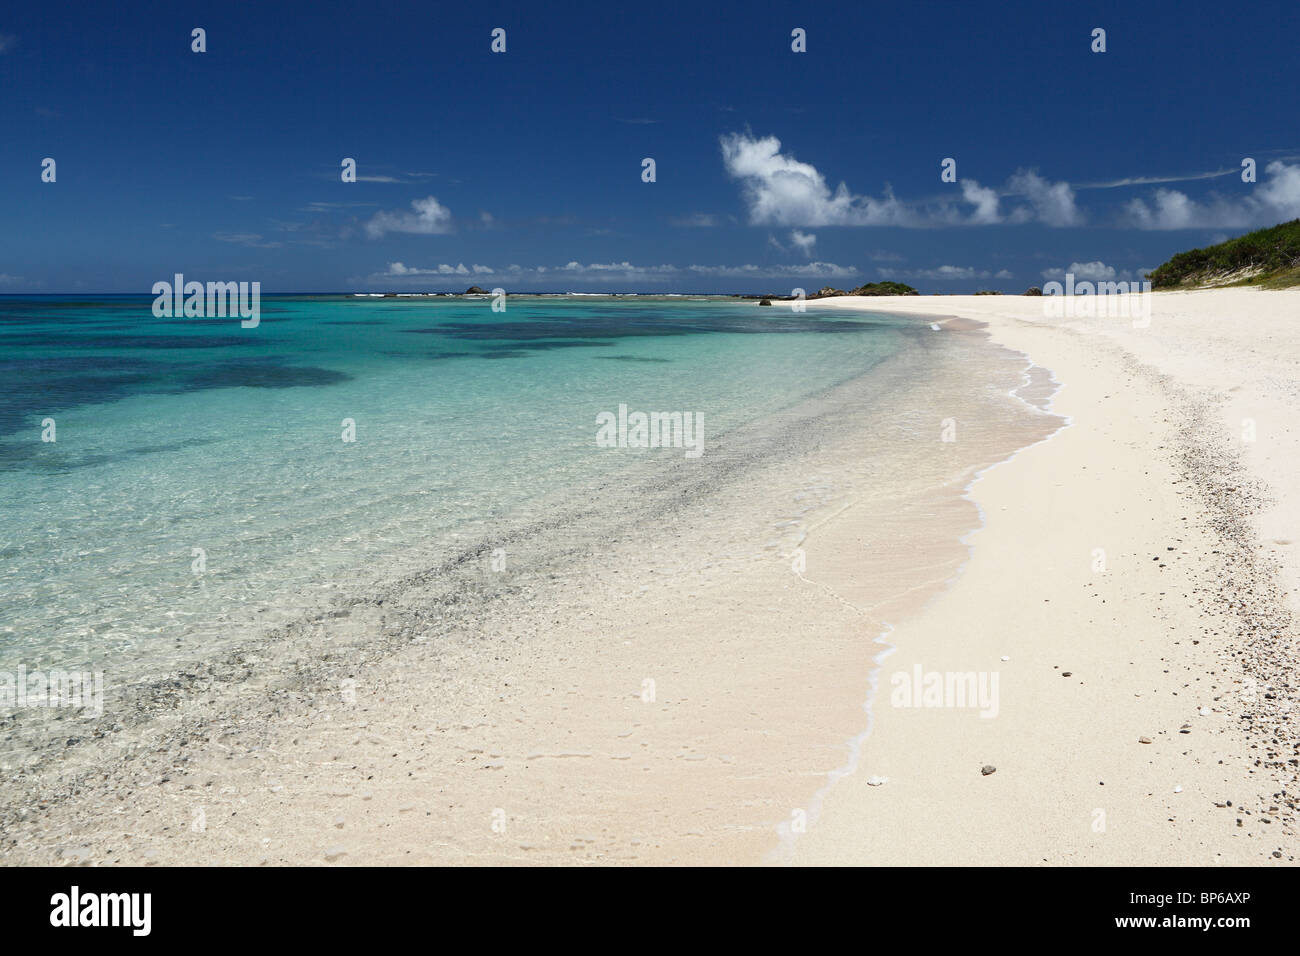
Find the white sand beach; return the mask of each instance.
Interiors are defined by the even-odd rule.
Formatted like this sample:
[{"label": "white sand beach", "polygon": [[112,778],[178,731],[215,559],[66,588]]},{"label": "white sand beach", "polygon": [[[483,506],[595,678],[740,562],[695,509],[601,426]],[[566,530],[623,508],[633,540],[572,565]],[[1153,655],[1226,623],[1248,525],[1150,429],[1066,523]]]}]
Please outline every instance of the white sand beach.
[{"label": "white sand beach", "polygon": [[[1072,425],[983,475],[971,490],[987,521],[971,538],[972,559],[953,587],[891,636],[898,650],[882,667],[882,676],[914,669],[1000,672],[998,717],[983,720],[970,710],[893,708],[881,693],[859,771],[828,792],[822,817],[798,845],[797,863],[937,864],[1255,864],[1296,859],[1296,633],[1290,620],[1300,562],[1294,542],[1300,510],[1300,482],[1296,475],[1300,293],[1232,289],[1156,295],[1148,328],[1126,318],[1045,320],[1042,299],[1004,296],[957,296],[828,301],[830,307],[864,307],[980,319],[997,341],[1028,354],[1062,383],[1051,407]],[[1104,549],[1105,571],[1096,570],[1096,549]]]}]

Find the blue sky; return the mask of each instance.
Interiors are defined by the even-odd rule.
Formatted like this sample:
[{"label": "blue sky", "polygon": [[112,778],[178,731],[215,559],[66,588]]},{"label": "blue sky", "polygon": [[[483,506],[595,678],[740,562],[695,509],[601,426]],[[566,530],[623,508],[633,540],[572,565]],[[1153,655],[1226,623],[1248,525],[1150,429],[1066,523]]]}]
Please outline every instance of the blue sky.
[{"label": "blue sky", "polygon": [[[1130,277],[1178,251],[1300,216],[1300,103],[1293,83],[1300,3],[892,3],[271,3],[267,3],[12,3],[0,17],[0,209],[0,292],[146,292],[157,279],[260,280],[264,291],[461,291],[471,283],[515,291],[784,291],[895,278],[932,292],[1023,291],[1078,263],[1080,277]],[[356,158],[359,182],[340,181],[342,158]],[[957,160],[957,183],[940,182],[943,158]],[[191,52],[192,28],[206,29],[207,53]],[[1258,182],[1242,183],[1242,158],[1256,159]],[[807,30],[807,53],[791,52],[793,28]],[[506,53],[489,51],[494,27],[506,29]],[[1093,28],[1106,29],[1106,53],[1091,52]],[[55,158],[57,182],[41,182],[43,158]],[[642,158],[656,160],[656,182],[642,182]]]}]

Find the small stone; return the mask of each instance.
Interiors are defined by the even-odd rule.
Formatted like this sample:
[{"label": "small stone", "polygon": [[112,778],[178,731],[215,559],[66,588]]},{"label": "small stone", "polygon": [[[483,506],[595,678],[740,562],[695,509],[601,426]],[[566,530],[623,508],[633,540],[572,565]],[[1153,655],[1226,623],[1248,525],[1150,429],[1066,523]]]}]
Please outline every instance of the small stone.
[{"label": "small stone", "polygon": [[1009,655],[1004,655],[999,659],[1003,662],[1005,662],[1009,661]]},{"label": "small stone", "polygon": [[1066,677],[1067,678],[1072,676],[1072,672],[1068,671],[1064,671],[1061,675],[1062,677]]},{"label": "small stone", "polygon": [[888,782],[888,778],[880,776],[872,776],[865,781],[868,786],[876,787],[881,786]]},{"label": "small stone", "polygon": [[1180,793],[1184,790],[1183,789],[1180,785],[1176,785],[1173,790],[1174,793]]},{"label": "small stone", "polygon": [[992,765],[984,765],[981,769],[981,774],[985,776],[990,775],[996,772],[996,767]]},{"label": "small stone", "polygon": [[1139,737],[1139,744],[1152,744],[1152,739],[1146,736]]}]

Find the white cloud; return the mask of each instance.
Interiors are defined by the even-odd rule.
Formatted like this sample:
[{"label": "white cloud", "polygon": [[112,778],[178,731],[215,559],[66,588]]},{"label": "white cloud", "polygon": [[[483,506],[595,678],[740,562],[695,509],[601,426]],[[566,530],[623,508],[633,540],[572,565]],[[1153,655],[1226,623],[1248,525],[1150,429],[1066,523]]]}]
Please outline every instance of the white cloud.
[{"label": "white cloud", "polygon": [[1272,225],[1300,217],[1300,164],[1290,165],[1281,161],[1274,161],[1265,168],[1266,178],[1242,198],[1234,199],[1214,195],[1202,201],[1195,200],[1178,190],[1160,189],[1148,200],[1134,199],[1125,206],[1124,215],[1125,224],[1149,230],[1248,228]]},{"label": "white cloud", "polygon": [[1046,279],[1060,278],[1067,274],[1073,274],[1077,280],[1099,281],[1115,279],[1118,274],[1116,269],[1100,261],[1092,261],[1090,262],[1073,262],[1068,267],[1061,269],[1051,269],[1043,270],[1041,274]]},{"label": "white cloud", "polygon": [[379,211],[366,224],[366,233],[373,238],[378,238],[389,232],[420,234],[444,234],[452,231],[452,215],[449,209],[439,203],[433,195],[425,198],[414,200],[411,204],[413,212],[399,211]]},{"label": "white cloud", "polygon": [[1030,218],[1035,218],[1048,226],[1057,227],[1073,226],[1081,224],[1083,220],[1082,212],[1076,207],[1074,192],[1069,183],[1065,182],[1050,183],[1032,170],[1026,171],[1021,170],[1008,180],[1008,193],[1012,195],[1025,195],[1032,206],[1032,216],[1027,208],[1021,207],[1013,217],[1013,221],[1026,221]]},{"label": "white cloud", "polygon": [[816,235],[802,232],[796,229],[791,232],[790,236],[790,240],[806,257],[811,258],[813,248],[816,242]]},{"label": "white cloud", "polygon": [[776,137],[755,138],[739,133],[722,136],[720,141],[724,166],[729,175],[741,181],[751,223],[797,226],[860,225],[904,225],[910,217],[906,209],[889,193],[883,199],[855,196],[843,182],[833,192],[817,168],[780,153],[781,143]]},{"label": "white cloud", "polygon": [[[1052,226],[1080,225],[1084,217],[1075,204],[1073,188],[1066,182],[1050,182],[1033,171],[1018,171],[1000,192],[970,179],[961,181],[961,199],[945,198],[914,203],[898,199],[888,186],[880,198],[855,194],[842,182],[832,190],[823,174],[813,166],[783,152],[778,138],[732,133],[720,138],[724,166],[729,175],[740,181],[750,223],[808,227],[823,226],[891,226],[915,228],[945,225],[984,225],[1037,221]],[[1028,199],[1008,214],[1002,212],[1001,199],[1008,196]]]},{"label": "white cloud", "polygon": [[[407,267],[403,262],[391,262],[385,275],[392,277],[441,276],[469,275],[470,271],[463,263],[453,266],[445,264],[430,268],[423,268]],[[476,266],[475,273],[480,272],[480,267]]]},{"label": "white cloud", "polygon": [[999,210],[999,197],[995,189],[980,186],[978,182],[972,179],[966,179],[961,182],[963,197],[967,202],[972,204],[975,208],[971,215],[971,222],[977,224],[994,224],[1001,221]]}]

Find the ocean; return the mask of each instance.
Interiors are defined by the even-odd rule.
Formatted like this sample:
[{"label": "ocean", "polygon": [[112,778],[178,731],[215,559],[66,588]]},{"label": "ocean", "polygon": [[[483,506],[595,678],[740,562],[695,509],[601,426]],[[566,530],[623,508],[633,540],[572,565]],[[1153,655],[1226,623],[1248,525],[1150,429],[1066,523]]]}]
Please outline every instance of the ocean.
[{"label": "ocean", "polygon": [[[758,307],[754,301],[676,297],[512,297],[498,313],[487,299],[268,295],[257,328],[243,328],[237,318],[156,318],[145,297],[3,297],[0,302],[0,474],[4,520],[0,553],[0,668],[103,670],[118,686],[204,660],[346,596],[474,551],[504,571],[514,530],[617,484],[624,469],[714,467],[730,453],[725,436],[870,370],[918,339],[916,323],[881,315]],[[701,440],[698,461],[682,447],[638,448],[635,441],[597,443],[600,415],[619,416],[640,412],[687,416]],[[637,494],[654,496],[656,484],[640,483]]]}]

